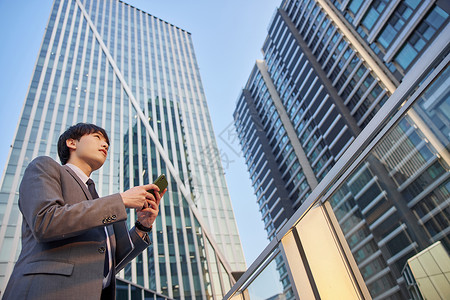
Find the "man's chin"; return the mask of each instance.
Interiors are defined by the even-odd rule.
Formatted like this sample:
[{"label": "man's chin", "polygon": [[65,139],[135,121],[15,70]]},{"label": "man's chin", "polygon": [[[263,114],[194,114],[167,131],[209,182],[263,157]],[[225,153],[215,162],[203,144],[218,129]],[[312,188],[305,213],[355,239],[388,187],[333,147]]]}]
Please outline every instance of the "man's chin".
[{"label": "man's chin", "polygon": [[100,169],[103,165],[106,160],[105,158],[104,160],[100,161],[96,161],[91,163],[90,165],[92,169],[92,171],[94,171]]}]

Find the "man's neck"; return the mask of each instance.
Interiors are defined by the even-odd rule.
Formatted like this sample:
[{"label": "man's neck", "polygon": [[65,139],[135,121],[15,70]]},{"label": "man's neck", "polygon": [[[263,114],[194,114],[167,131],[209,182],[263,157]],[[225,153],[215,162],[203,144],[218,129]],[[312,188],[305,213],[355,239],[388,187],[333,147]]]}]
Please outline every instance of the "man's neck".
[{"label": "man's neck", "polygon": [[85,173],[89,178],[93,170],[92,169],[90,165],[83,161],[78,159],[71,158],[66,162],[72,164],[78,167],[78,168]]}]

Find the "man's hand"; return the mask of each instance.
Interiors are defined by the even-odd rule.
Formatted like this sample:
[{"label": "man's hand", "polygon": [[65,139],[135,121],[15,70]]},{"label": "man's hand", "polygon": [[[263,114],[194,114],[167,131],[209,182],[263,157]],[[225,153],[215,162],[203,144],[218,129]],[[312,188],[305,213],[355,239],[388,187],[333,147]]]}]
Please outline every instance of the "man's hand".
[{"label": "man's hand", "polygon": [[[157,200],[153,194],[148,192],[150,190],[156,190],[155,194],[158,194],[159,189],[156,185],[152,184],[146,184],[148,185],[138,186],[134,187],[120,194],[125,207],[139,209],[146,208],[149,206],[149,202],[153,201],[153,202]],[[160,199],[162,197],[159,197],[159,201]]]},{"label": "man's hand", "polygon": [[155,192],[156,197],[151,194],[150,194],[152,199],[147,200],[147,205],[148,206],[137,209],[137,219],[143,226],[147,227],[151,227],[159,213],[159,206],[161,199],[167,190],[166,188],[160,195],[159,190],[159,189],[156,185],[152,184],[151,183],[152,188]]}]

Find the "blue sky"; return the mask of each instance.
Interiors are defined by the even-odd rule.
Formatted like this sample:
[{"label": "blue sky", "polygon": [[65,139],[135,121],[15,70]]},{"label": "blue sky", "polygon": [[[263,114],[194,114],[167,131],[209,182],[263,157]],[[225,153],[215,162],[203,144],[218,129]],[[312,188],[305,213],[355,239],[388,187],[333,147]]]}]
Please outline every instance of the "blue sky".
[{"label": "blue sky", "polygon": [[[237,143],[229,134],[235,129],[231,127],[233,119],[232,115],[238,95],[245,84],[256,59],[262,59],[261,48],[267,34],[267,26],[281,0],[248,0],[244,1],[232,0],[223,1],[197,0],[186,1],[178,0],[124,0],[129,4],[188,31],[192,34],[195,51],[219,147],[226,159],[224,166],[228,185],[248,266],[254,261],[268,243],[244,161]],[[0,0],[0,127],[0,170],[3,174],[6,161],[26,95],[53,1],[49,0],[30,1],[20,0]]]}]

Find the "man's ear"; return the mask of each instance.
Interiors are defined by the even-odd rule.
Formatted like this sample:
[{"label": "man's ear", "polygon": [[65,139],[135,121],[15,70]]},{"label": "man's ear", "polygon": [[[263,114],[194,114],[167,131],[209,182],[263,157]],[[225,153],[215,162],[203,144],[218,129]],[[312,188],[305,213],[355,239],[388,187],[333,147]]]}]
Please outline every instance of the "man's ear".
[{"label": "man's ear", "polygon": [[66,145],[69,149],[69,151],[72,150],[76,150],[77,142],[77,140],[75,139],[67,139],[66,141]]}]

